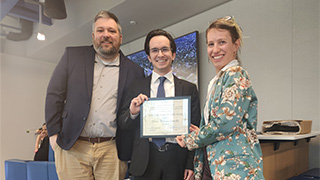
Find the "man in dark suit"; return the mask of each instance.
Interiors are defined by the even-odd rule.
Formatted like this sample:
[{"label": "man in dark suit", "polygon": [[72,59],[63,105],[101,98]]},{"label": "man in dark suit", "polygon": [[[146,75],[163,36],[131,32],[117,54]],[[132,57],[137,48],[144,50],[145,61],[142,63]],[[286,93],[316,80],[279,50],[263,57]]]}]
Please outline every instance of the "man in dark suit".
[{"label": "man in dark suit", "polygon": [[[176,54],[176,46],[174,40],[170,34],[163,30],[158,29],[150,32],[147,36],[145,42],[145,51],[154,68],[151,76],[141,79],[135,80],[130,87],[126,96],[124,106],[122,106],[120,116],[118,119],[118,128],[125,130],[135,130],[133,150],[131,160],[130,169],[130,173],[134,176],[135,180],[170,180],[193,179],[193,164],[194,152],[189,151],[180,147],[177,143],[174,138],[140,138],[140,107],[148,98],[161,97],[191,96],[191,124],[199,125],[200,118],[200,111],[198,91],[195,85],[189,82],[180,79],[173,75],[171,67]],[[159,144],[159,140],[164,142]]]},{"label": "man in dark suit", "polygon": [[124,100],[123,96],[126,92],[128,87],[134,79],[144,77],[144,73],[142,68],[124,56],[120,49],[122,41],[121,27],[117,18],[114,14],[106,11],[100,11],[94,18],[92,37],[93,46],[71,47],[67,47],[63,56],[54,71],[48,86],[46,100],[45,115],[48,133],[51,145],[55,152],[55,160],[57,172],[60,180],[81,179],[100,180],[110,179],[114,180],[116,179],[123,180],[127,169],[126,162],[119,160],[115,139],[121,139],[121,137],[116,137],[116,129],[117,131],[116,119],[119,107]]}]

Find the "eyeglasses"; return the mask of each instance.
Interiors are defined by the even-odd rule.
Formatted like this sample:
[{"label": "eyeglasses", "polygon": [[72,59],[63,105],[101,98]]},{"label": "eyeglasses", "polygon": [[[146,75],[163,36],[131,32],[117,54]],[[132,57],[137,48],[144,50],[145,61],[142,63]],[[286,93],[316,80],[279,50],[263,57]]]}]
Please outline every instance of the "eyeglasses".
[{"label": "eyeglasses", "polygon": [[160,51],[164,54],[170,53],[169,52],[173,49],[168,47],[164,47],[160,49],[156,48],[154,48],[150,49],[150,53],[154,54],[158,54]]}]

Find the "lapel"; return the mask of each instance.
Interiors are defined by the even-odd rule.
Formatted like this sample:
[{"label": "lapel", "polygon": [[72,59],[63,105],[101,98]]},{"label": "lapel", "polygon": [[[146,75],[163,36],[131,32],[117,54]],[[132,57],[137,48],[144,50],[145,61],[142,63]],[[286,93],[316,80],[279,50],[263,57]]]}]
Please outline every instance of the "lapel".
[{"label": "lapel", "polygon": [[183,88],[182,81],[175,76],[174,75],[174,79],[175,91],[175,96],[183,96]]},{"label": "lapel", "polygon": [[151,83],[151,75],[145,78],[143,83],[142,86],[143,86],[142,89],[144,92],[143,93],[148,97],[150,97]]},{"label": "lapel", "polygon": [[127,75],[128,69],[129,68],[127,64],[127,60],[125,56],[124,55],[121,50],[119,51],[120,57],[119,56],[120,62],[119,75],[118,86],[118,92],[117,105],[116,110],[117,112],[121,101],[122,95],[123,97],[123,92],[126,86],[127,79]]},{"label": "lapel", "polygon": [[87,87],[87,91],[89,99],[90,100],[91,100],[93,84],[94,69],[95,59],[95,51],[93,47],[94,46],[90,46],[85,52],[84,60],[85,62],[85,73]]}]

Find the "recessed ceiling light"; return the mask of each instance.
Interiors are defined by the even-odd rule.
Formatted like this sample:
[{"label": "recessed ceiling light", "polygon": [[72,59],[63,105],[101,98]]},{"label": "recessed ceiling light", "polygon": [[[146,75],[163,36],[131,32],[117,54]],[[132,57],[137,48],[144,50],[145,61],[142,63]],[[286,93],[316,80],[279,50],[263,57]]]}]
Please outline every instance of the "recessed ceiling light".
[{"label": "recessed ceiling light", "polygon": [[136,21],[132,20],[130,22],[131,25],[136,25]]},{"label": "recessed ceiling light", "polygon": [[44,41],[45,39],[45,35],[43,33],[39,32],[38,31],[37,38],[39,41]]}]

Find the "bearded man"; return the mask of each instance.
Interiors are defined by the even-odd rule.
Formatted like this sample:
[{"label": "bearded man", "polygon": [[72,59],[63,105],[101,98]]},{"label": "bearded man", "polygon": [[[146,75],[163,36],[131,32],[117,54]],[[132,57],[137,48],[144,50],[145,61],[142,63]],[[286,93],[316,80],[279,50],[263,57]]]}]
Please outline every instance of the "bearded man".
[{"label": "bearded man", "polygon": [[119,159],[127,160],[131,155],[121,158],[121,148],[123,145],[116,143],[116,139],[122,139],[117,131],[117,115],[119,107],[123,102],[123,97],[132,81],[138,78],[144,77],[143,69],[132,61],[126,58],[120,50],[120,46],[122,42],[122,31],[118,19],[114,14],[107,11],[101,11],[94,17],[92,36],[93,46],[67,47],[64,54],[54,70],[48,86],[47,91],[45,110],[45,116],[50,143],[55,153],[55,161],[57,173],[60,180],[81,179],[90,180],[119,179],[123,180],[127,169],[127,163]]}]

